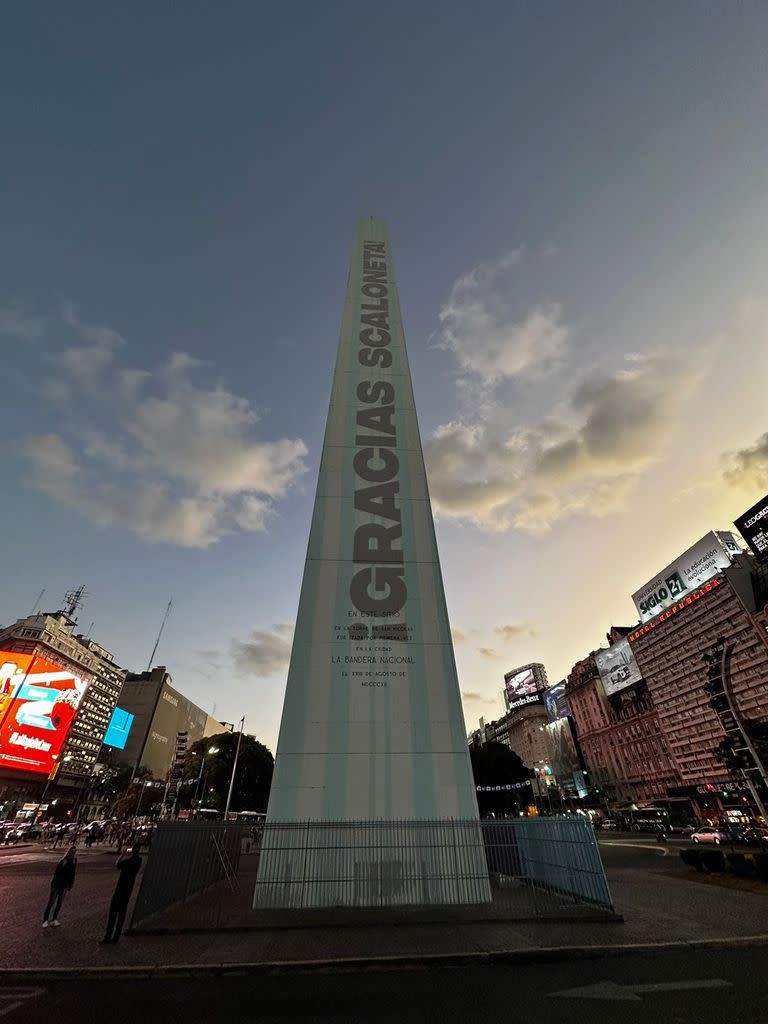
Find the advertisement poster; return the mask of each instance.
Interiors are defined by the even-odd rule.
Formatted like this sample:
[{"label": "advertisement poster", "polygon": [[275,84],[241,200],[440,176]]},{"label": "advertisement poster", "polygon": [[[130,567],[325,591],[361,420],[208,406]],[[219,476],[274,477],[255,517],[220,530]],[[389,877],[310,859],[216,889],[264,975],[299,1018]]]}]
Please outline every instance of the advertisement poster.
[{"label": "advertisement poster", "polygon": [[548,682],[545,667],[537,662],[513,670],[505,674],[504,698],[508,711],[531,704],[544,703],[543,691],[547,688]]},{"label": "advertisement poster", "polygon": [[544,692],[544,701],[550,723],[560,719],[568,717],[570,711],[565,692],[567,683],[563,680],[549,688]]},{"label": "advertisement poster", "polygon": [[134,720],[134,715],[116,706],[113,712],[104,737],[103,743],[107,746],[117,749],[124,750],[132,724]]},{"label": "advertisement poster", "polygon": [[766,496],[735,520],[734,523],[756,556],[768,556],[768,494]]},{"label": "advertisement poster", "polygon": [[595,652],[595,660],[603,685],[606,695],[610,696],[635,684],[642,678],[640,670],[636,662],[628,639],[622,639],[607,649]]},{"label": "advertisement poster", "polygon": [[642,623],[646,623],[690,591],[716,576],[721,570],[730,566],[734,555],[740,550],[732,535],[722,532],[718,534],[712,531],[707,534],[632,596]]},{"label": "advertisement poster", "polygon": [[43,774],[48,774],[52,769],[66,737],[86,688],[86,683],[68,671],[41,657],[4,652],[0,652],[3,676],[0,680],[0,714],[0,767]]}]

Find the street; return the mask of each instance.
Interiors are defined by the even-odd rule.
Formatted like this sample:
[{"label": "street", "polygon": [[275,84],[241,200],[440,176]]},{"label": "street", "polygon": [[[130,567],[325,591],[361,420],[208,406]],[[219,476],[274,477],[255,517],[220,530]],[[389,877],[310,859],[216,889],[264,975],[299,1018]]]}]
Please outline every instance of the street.
[{"label": "street", "polygon": [[652,1019],[660,1024],[741,1023],[768,1020],[768,990],[764,983],[766,949],[735,950],[676,953],[665,957],[642,955],[610,959],[520,966],[514,965],[355,972],[336,971],[133,981],[70,981],[31,986],[0,987],[0,1015],[11,1024],[53,1019],[64,1024],[123,1024],[180,1021],[191,1024],[216,1020],[269,1022],[301,1019],[309,1021],[460,1021],[475,1020],[536,1021],[542,1024],[579,1021],[601,1024],[620,1020],[625,1024]]}]

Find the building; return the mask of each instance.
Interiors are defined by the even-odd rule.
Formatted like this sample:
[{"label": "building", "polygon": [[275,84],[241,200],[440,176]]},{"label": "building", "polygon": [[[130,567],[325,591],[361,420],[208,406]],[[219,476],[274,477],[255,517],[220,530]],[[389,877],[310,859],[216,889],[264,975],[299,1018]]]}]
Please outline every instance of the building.
[{"label": "building", "polygon": [[205,737],[226,731],[226,726],[218,722],[172,686],[172,679],[164,666],[158,666],[149,671],[127,674],[120,699],[120,709],[134,716],[123,748],[114,750],[111,756],[112,762],[147,769],[155,779],[163,780],[167,777],[177,751],[177,738],[183,735],[187,747]]},{"label": "building", "polygon": [[[626,689],[608,695],[598,667],[599,652],[593,652],[573,667],[567,679],[566,694],[582,755],[587,769],[589,785],[615,810],[623,806],[648,804],[667,799],[669,787],[677,785],[680,778],[644,679],[638,675]],[[607,635],[610,644],[620,641],[623,630],[615,630]]]},{"label": "building", "polygon": [[754,582],[755,566],[751,556],[741,555],[729,566],[628,635],[633,655],[646,681],[650,696],[680,779],[670,792],[673,798],[690,801],[698,813],[714,816],[740,817],[750,800],[718,755],[717,748],[726,735],[719,717],[710,704],[710,697],[703,687],[708,678],[703,656],[721,636],[730,652],[728,677],[740,725],[768,722],[768,638],[762,620],[763,609],[756,606]]},{"label": "building", "polygon": [[66,611],[30,615],[0,630],[0,779],[0,805],[6,804],[6,814],[18,800],[34,801],[53,782],[64,798],[76,799],[94,773],[105,732],[119,695],[125,671],[115,664],[112,654],[94,641],[75,632],[76,622]]}]

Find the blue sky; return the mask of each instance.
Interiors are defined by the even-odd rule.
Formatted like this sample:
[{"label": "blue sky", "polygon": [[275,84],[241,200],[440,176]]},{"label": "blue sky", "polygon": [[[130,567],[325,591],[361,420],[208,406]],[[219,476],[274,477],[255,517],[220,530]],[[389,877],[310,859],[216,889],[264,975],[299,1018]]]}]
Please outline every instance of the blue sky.
[{"label": "blue sky", "polygon": [[144,668],[169,596],[175,604],[159,653],[182,690],[226,720],[246,714],[249,730],[275,743],[355,218],[381,215],[390,227],[468,725],[498,712],[503,671],[528,660],[542,660],[554,679],[600,642],[610,623],[632,620],[631,592],[709,528],[721,528],[768,489],[768,424],[765,414],[768,210],[765,198],[768,13],[762,4],[460,3],[188,4],[44,3],[6,8],[0,44],[3,143],[0,170],[0,344],[4,366],[3,501],[4,570],[0,623],[27,613],[43,586],[46,607],[82,581],[91,594],[79,620],[128,667]]}]

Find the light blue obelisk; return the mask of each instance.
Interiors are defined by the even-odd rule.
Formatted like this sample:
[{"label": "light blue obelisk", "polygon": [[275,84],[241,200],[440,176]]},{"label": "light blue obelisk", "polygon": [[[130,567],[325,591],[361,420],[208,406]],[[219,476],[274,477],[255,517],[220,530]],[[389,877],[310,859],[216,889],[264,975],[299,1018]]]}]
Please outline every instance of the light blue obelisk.
[{"label": "light blue obelisk", "polygon": [[[255,902],[260,906],[297,905],[297,881],[312,873],[324,881],[302,889],[301,905],[381,903],[381,878],[375,900],[360,883],[350,897],[341,883],[334,885],[333,857],[296,850],[297,822],[434,822],[430,834],[448,847],[457,842],[451,820],[477,821],[478,813],[392,258],[384,222],[366,218],[357,225],[286,691]],[[460,839],[461,852],[443,884],[399,887],[391,881],[386,903],[482,902],[490,898],[482,849]],[[350,828],[334,825],[322,841],[351,848],[344,869],[362,877],[375,873]],[[434,872],[427,853],[410,849],[387,855],[401,861],[386,868],[389,880]],[[315,838],[301,840],[312,848]]]}]

